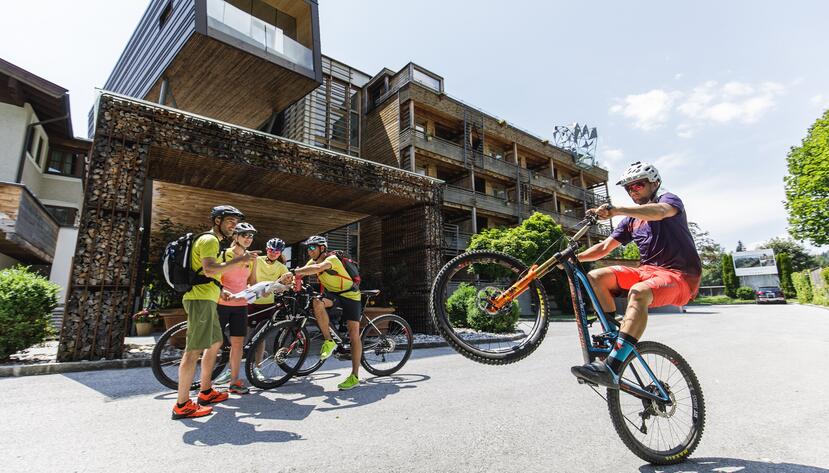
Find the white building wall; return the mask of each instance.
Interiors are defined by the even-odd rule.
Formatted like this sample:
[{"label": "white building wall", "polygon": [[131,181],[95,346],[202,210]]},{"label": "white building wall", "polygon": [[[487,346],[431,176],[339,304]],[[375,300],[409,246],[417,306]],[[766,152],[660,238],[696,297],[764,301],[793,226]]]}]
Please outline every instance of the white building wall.
[{"label": "white building wall", "polygon": [[61,227],[59,231],[54,258],[52,265],[49,279],[60,286],[61,290],[58,296],[59,302],[64,302],[68,288],[71,274],[71,264],[75,251],[78,233],[78,229],[69,227]]},{"label": "white building wall", "polygon": [[0,103],[0,181],[11,182],[15,181],[22,148],[24,144],[26,127],[31,115],[30,109],[23,107],[19,107],[4,103]]}]

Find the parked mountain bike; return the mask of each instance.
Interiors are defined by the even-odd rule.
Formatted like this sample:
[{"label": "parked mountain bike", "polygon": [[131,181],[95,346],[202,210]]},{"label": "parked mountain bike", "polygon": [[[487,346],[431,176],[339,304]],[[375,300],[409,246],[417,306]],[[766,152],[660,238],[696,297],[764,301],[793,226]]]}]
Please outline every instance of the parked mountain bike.
[{"label": "parked mountain bike", "polygon": [[[618,335],[618,327],[603,311],[576,256],[579,240],[598,219],[590,214],[564,249],[543,262],[529,267],[510,255],[494,251],[471,251],[455,257],[442,268],[434,283],[430,297],[431,314],[438,331],[457,352],[479,363],[503,365],[523,359],[538,348],[548,329],[548,304],[541,278],[557,267],[562,268],[569,283],[584,361],[588,363],[608,356]],[[705,408],[702,390],[695,374],[685,359],[674,350],[660,343],[641,340],[620,369],[620,389],[608,389],[606,399],[614,427],[624,444],[639,457],[654,464],[673,464],[683,462],[698,445],[704,428]],[[586,292],[602,329],[591,335],[584,296]],[[590,386],[601,396],[595,385]],[[472,300],[464,306],[462,300]]]},{"label": "parked mountain bike", "polygon": [[[380,290],[364,290],[360,293],[366,298],[361,321],[365,325],[360,334],[362,345],[361,365],[370,373],[376,376],[388,376],[402,368],[411,355],[413,347],[413,335],[410,326],[406,320],[395,314],[386,314],[372,318],[366,317],[365,310],[371,299],[379,294]],[[307,376],[319,369],[326,362],[318,356],[324,338],[313,316],[312,299],[319,294],[309,285],[301,283],[301,279],[297,277],[297,290],[294,294],[294,310],[287,313],[287,321],[293,322],[288,329],[280,334],[279,347],[295,347],[295,357],[301,353],[308,356],[295,372],[295,376]],[[333,356],[342,360],[351,360],[351,352],[348,344],[333,327],[334,324],[329,324],[330,336],[337,344]],[[282,370],[289,370],[296,365],[296,360],[289,360]],[[249,359],[245,369],[250,373],[255,366],[255,362]]]},{"label": "parked mountain bike", "polygon": [[[271,318],[257,323],[253,329],[249,331],[243,351],[245,358],[251,357],[258,361],[256,371],[247,374],[248,382],[262,389],[271,389],[285,383],[303,363],[304,357],[301,353],[292,357],[286,357],[286,347],[280,346],[276,334],[281,333],[287,327],[281,324],[287,301],[277,294],[274,301],[275,311]],[[173,326],[162,334],[154,347],[151,359],[152,373],[161,384],[171,389],[178,389],[178,372],[185,345],[187,322],[184,321]],[[222,372],[229,360],[230,346],[227,334],[223,333],[224,342],[222,348],[218,352],[212,375],[213,380]],[[200,384],[201,358],[196,366],[196,373],[190,390],[199,390]],[[249,320],[254,320],[254,316],[271,309],[267,309],[247,315]],[[251,352],[251,346],[257,342],[257,348]]]}]

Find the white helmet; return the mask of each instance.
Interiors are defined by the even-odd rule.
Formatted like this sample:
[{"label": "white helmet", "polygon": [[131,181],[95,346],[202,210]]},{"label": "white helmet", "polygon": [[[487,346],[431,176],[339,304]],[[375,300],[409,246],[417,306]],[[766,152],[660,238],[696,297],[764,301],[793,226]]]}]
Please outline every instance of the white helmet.
[{"label": "white helmet", "polygon": [[636,181],[646,179],[650,182],[654,182],[661,181],[661,178],[657,169],[652,164],[640,162],[636,162],[631,164],[624,172],[620,180],[615,184],[623,186]]}]

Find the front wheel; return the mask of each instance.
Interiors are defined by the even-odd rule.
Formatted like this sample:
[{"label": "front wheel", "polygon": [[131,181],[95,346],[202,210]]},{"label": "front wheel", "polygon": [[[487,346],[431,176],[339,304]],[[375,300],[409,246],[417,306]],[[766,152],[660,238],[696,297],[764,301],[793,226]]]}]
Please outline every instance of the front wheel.
[{"label": "front wheel", "polygon": [[376,376],[388,376],[398,371],[407,361],[412,353],[413,345],[413,337],[411,328],[407,321],[400,316],[389,314],[371,319],[362,332],[361,337],[362,350],[361,363],[365,369]]},{"label": "front wheel", "polygon": [[[178,386],[180,364],[185,351],[185,345],[187,330],[187,322],[183,321],[173,326],[162,334],[154,347],[151,357],[151,368],[154,376],[161,384],[170,389],[176,390]],[[227,359],[222,348],[218,353],[212,374],[212,379],[216,378],[226,365]],[[196,364],[193,381],[190,387],[191,391],[200,389],[201,363],[201,354]]]},{"label": "front wheel", "polygon": [[475,361],[487,364],[508,364],[524,358],[538,348],[548,329],[548,305],[544,289],[538,279],[531,281],[526,291],[500,310],[493,311],[488,304],[492,299],[505,291],[525,275],[528,269],[521,261],[507,254],[493,251],[471,251],[453,258],[439,272],[434,282],[430,296],[430,311],[437,330],[452,347],[462,355]]},{"label": "front wheel", "polygon": [[641,356],[642,360],[633,355],[620,367],[621,378],[643,390],[656,394],[658,390],[648,372],[648,368],[668,392],[670,403],[661,403],[636,397],[621,390],[607,390],[607,399],[610,415],[615,429],[623,442],[631,451],[644,460],[654,464],[674,464],[682,462],[695,450],[701,438],[705,420],[705,408],[702,390],[695,374],[687,362],[674,350],[660,343],[647,341],[638,343],[636,348]]},{"label": "front wheel", "polygon": [[273,389],[283,384],[292,377],[302,365],[307,354],[303,341],[308,339],[308,335],[304,328],[294,321],[281,321],[255,335],[247,354],[245,366],[246,375],[251,384],[261,389]]}]

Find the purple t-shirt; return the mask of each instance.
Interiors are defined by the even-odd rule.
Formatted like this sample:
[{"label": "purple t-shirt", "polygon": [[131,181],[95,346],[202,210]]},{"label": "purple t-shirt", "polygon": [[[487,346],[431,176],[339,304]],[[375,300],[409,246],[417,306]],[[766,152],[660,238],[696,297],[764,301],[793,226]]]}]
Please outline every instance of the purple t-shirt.
[{"label": "purple t-shirt", "polygon": [[665,193],[658,197],[657,202],[669,204],[678,210],[677,215],[658,221],[645,221],[630,217],[625,217],[610,236],[624,245],[634,240],[639,249],[641,264],[657,266],[680,271],[687,274],[697,276],[701,275],[701,262],[688,226],[683,203],[675,194]]}]

